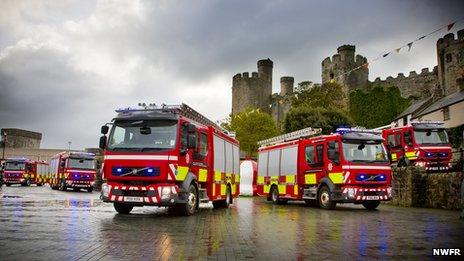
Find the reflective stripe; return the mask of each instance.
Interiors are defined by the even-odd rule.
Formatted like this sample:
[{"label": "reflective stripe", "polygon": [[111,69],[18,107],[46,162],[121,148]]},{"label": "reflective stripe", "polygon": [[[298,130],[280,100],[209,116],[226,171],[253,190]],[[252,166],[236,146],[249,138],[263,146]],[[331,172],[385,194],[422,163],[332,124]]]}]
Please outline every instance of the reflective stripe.
[{"label": "reflective stripe", "polygon": [[294,195],[298,195],[298,185],[294,185]]},{"label": "reflective stripe", "polygon": [[231,190],[232,195],[235,195],[236,191],[237,185],[233,185],[231,186],[232,192]]},{"label": "reflective stripe", "polygon": [[214,178],[215,176],[214,181],[222,181],[222,173],[220,171],[216,171],[214,176]]},{"label": "reflective stripe", "polygon": [[345,169],[361,169],[378,170],[391,170],[391,167],[389,166],[382,166],[364,165],[343,165],[342,168]]},{"label": "reflective stripe", "polygon": [[264,185],[263,191],[265,192],[263,193],[269,193],[270,189],[270,185]]},{"label": "reflective stripe", "polygon": [[188,172],[189,168],[185,166],[178,166],[177,171],[176,180],[181,181],[185,180],[186,177]]},{"label": "reflective stripe", "polygon": [[264,176],[258,176],[257,179],[257,183],[260,184],[264,184]]},{"label": "reflective stripe", "polygon": [[240,183],[240,175],[239,174],[235,174],[235,183]]},{"label": "reflective stripe", "polygon": [[207,169],[200,169],[199,172],[199,182],[206,182],[207,178]]},{"label": "reflective stripe", "polygon": [[305,184],[316,184],[316,174],[308,174],[306,175],[305,176]]},{"label": "reflective stripe", "polygon": [[105,155],[104,158],[104,160],[166,160],[170,159],[173,160],[177,160],[177,157],[175,156],[161,155]]},{"label": "reflective stripe", "polygon": [[417,157],[415,153],[416,152],[406,152],[405,154],[408,159],[416,159]]},{"label": "reflective stripe", "polygon": [[287,175],[289,176],[285,176],[286,182],[287,183],[295,183],[295,176],[293,175]]},{"label": "reflective stripe", "polygon": [[343,174],[341,173],[329,173],[329,177],[335,185],[336,184],[342,184],[343,182]]},{"label": "reflective stripe", "polygon": [[226,185],[225,184],[221,184],[220,187],[220,194],[221,196],[225,196],[226,194]]},{"label": "reflective stripe", "polygon": [[392,153],[391,155],[392,161],[396,161],[397,159],[397,154],[396,153]]},{"label": "reflective stripe", "polygon": [[279,194],[286,194],[286,187],[285,183],[284,185],[280,185],[279,183],[278,188]]}]

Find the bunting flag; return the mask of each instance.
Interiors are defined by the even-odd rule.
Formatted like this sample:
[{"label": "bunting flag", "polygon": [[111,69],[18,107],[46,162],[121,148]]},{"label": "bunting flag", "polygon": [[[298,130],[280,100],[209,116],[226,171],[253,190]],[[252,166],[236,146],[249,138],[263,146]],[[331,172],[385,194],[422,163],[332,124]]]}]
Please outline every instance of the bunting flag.
[{"label": "bunting flag", "polygon": [[334,79],[330,79],[329,82],[331,83],[335,83],[337,78],[340,78],[351,73],[356,70],[363,68],[368,68],[370,64],[371,63],[386,57],[392,53],[394,50],[398,55],[403,47],[407,47],[407,49],[408,53],[411,49],[414,43],[421,40],[442,30],[447,27],[447,31],[449,31],[454,27],[456,23],[461,21],[464,20],[464,17],[461,18],[453,22],[439,28],[427,34],[423,35],[415,40],[399,47],[393,49],[389,51],[381,53],[379,56],[372,59],[370,61],[363,64],[344,73],[337,75]]},{"label": "bunting flag", "polygon": [[411,42],[407,44],[408,48],[408,53],[410,51],[412,46],[413,42]]}]

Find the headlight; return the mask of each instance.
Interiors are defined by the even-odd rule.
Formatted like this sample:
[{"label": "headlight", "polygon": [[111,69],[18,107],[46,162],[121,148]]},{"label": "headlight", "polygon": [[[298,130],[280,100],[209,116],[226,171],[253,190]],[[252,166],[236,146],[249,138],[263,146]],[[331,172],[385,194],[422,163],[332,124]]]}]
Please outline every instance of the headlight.
[{"label": "headlight", "polygon": [[176,194],[176,190],[174,186],[166,186],[162,188],[161,193],[161,199],[166,199],[171,198],[169,197],[173,194]]},{"label": "headlight", "polygon": [[416,166],[423,167],[427,166],[426,165],[426,163],[421,161],[417,161],[419,162],[416,162]]},{"label": "headlight", "polygon": [[102,188],[101,192],[103,197],[108,197],[109,195],[110,190],[110,186],[106,183],[104,183],[102,184]]},{"label": "headlight", "polygon": [[347,192],[349,198],[354,198],[355,196],[355,189],[353,188],[349,188],[348,187]]}]

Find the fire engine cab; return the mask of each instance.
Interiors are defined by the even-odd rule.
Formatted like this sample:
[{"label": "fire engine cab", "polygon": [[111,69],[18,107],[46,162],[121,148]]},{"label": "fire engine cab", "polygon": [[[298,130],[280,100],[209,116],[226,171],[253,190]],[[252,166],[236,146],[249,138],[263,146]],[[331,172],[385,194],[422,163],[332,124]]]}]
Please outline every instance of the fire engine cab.
[{"label": "fire engine cab", "polygon": [[361,204],[368,209],[376,209],[381,202],[391,199],[391,180],[392,172],[380,133],[357,128],[339,128],[334,134],[314,136],[320,134],[321,129],[307,128],[259,142],[260,147],[258,153],[258,176],[257,180],[258,194],[264,196],[275,203],[284,203],[290,200],[304,200],[309,205],[319,206],[326,209],[334,209],[337,203],[350,203]]},{"label": "fire engine cab", "polygon": [[179,105],[163,105],[159,107],[154,104],[147,105],[139,104],[140,108],[115,110],[118,114],[111,123],[112,127],[107,139],[106,135],[109,129],[108,125],[102,126],[102,136],[100,140],[100,148],[104,149],[103,177],[107,182],[103,184],[101,198],[106,202],[112,202],[117,212],[127,214],[131,212],[134,207],[147,205],[152,206],[167,206],[175,213],[186,215],[192,215],[199,207],[199,203],[212,201],[214,208],[225,208],[233,203],[233,198],[239,196],[239,183],[240,179],[239,170],[239,143],[219,126],[185,104]]},{"label": "fire engine cab", "polygon": [[6,160],[4,168],[4,174],[3,179],[6,186],[10,186],[12,184],[20,184],[23,186],[28,186],[32,184],[36,184],[37,186],[41,186],[46,183],[46,177],[48,173],[48,164],[44,161],[32,161],[26,158],[11,158]]},{"label": "fire engine cab", "polygon": [[451,153],[451,146],[448,139],[448,136],[442,122],[436,122],[428,121],[416,122],[412,121],[410,125],[382,130],[385,145],[390,156],[391,162],[400,166],[413,165],[425,167],[427,171],[438,171],[450,169]]},{"label": "fire engine cab", "polygon": [[50,187],[53,189],[58,189],[64,191],[71,187],[75,191],[80,191],[82,188],[92,193],[96,172],[96,167],[95,154],[83,152],[62,152],[57,154],[51,159],[50,166]]}]

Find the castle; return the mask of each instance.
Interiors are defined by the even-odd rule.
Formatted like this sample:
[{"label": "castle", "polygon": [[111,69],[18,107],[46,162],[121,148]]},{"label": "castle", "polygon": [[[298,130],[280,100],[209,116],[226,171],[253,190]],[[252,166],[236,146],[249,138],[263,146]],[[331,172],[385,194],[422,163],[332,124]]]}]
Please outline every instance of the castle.
[{"label": "castle", "polygon": [[[372,82],[368,81],[369,69],[365,65],[368,61],[366,57],[355,53],[355,45],[343,45],[337,48],[337,54],[326,58],[322,62],[322,83],[334,81],[341,85],[346,94],[357,89],[365,90],[370,87],[377,87],[388,88],[394,86],[398,87],[403,97],[419,100],[433,96],[435,100],[453,93],[463,90],[464,80],[464,30],[459,30],[456,37],[451,32],[438,40],[436,45],[437,59],[437,65],[431,70],[424,68],[419,74],[412,70],[407,77],[401,72],[395,77],[388,76],[384,81],[378,77]],[[269,59],[258,61],[257,66],[258,72],[251,72],[251,78],[248,72],[233,76],[232,91],[232,115],[242,112],[247,108],[258,109],[271,115],[277,124],[281,127],[286,113],[291,109],[291,100],[294,90],[294,78],[289,76],[280,77],[281,89],[280,93],[272,93],[273,62]],[[357,69],[349,73],[348,72],[356,68]]]}]

